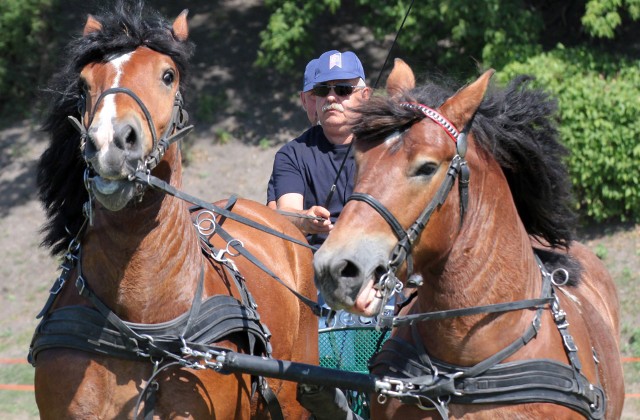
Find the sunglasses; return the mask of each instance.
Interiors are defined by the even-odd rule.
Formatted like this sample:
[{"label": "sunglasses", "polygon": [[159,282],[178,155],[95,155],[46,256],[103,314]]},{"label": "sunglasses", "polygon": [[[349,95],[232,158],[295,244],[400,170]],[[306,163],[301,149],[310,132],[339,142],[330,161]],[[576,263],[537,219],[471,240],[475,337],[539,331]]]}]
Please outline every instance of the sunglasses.
[{"label": "sunglasses", "polygon": [[333,88],[336,95],[341,97],[350,95],[353,93],[354,89],[359,87],[346,84],[341,84],[331,85],[322,84],[316,85],[312,88],[312,95],[320,97],[326,97]]}]

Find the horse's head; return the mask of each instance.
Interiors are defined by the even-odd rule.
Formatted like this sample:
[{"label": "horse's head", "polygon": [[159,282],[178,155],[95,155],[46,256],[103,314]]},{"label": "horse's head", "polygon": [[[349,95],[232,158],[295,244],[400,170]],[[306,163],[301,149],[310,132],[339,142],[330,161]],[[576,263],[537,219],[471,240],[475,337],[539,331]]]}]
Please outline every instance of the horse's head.
[{"label": "horse's head", "polygon": [[[42,244],[52,247],[54,255],[63,252],[84,224],[83,209],[90,198],[86,185],[107,210],[122,209],[136,192],[135,183],[128,180],[137,169],[146,170],[162,158],[163,148],[180,136],[167,139],[165,135],[186,132],[180,128],[185,119],[179,105],[181,86],[185,84],[193,45],[187,40],[188,30],[185,10],[172,24],[150,8],[145,10],[143,2],[117,2],[114,10],[87,18],[82,35],[71,40],[65,48],[61,68],[53,76],[46,91],[50,107],[42,128],[49,134],[50,142],[38,164],[38,180],[39,196],[47,213],[46,236]],[[164,158],[164,163],[177,162],[178,166],[160,163],[154,170],[154,175],[171,182],[179,182],[179,177],[171,175],[179,172],[179,153],[173,144]]]},{"label": "horse's head", "polygon": [[374,98],[359,109],[360,116],[354,128],[355,138],[354,148],[358,170],[353,196],[342,212],[336,226],[314,258],[317,285],[328,303],[335,308],[348,310],[370,316],[378,313],[382,302],[380,289],[397,286],[393,283],[383,284],[398,271],[399,278],[407,275],[406,262],[422,273],[439,269],[459,231],[464,210],[461,206],[460,194],[467,194],[458,184],[465,183],[467,142],[466,133],[486,90],[492,71],[487,72],[475,82],[451,96],[434,99],[433,109],[415,102],[408,92],[414,88],[415,79],[411,70],[404,62],[397,60],[387,83],[388,98]]},{"label": "horse's head", "polygon": [[[183,43],[188,39],[187,10],[177,17],[172,26],[146,35],[157,37],[151,41],[143,39],[140,45],[128,45],[89,62],[81,69],[79,87],[81,91],[80,108],[82,122],[74,122],[83,134],[82,152],[86,161],[95,174],[89,184],[97,200],[106,208],[113,211],[121,210],[139,191],[132,179],[136,171],[149,171],[158,163],[168,146],[167,138],[179,127],[184,126],[180,88],[181,71],[169,52],[178,48],[170,45]],[[89,15],[82,34],[90,42],[103,36],[103,23]],[[169,46],[166,51],[159,48],[159,44]],[[122,31],[133,30],[125,26]]]}]

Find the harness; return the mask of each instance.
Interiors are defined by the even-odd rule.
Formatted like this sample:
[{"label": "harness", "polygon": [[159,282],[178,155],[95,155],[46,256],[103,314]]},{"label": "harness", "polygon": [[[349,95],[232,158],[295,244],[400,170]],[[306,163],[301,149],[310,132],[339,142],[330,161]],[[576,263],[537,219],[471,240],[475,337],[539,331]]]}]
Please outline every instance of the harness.
[{"label": "harness", "polygon": [[[560,307],[554,288],[556,284],[553,273],[549,273],[538,259],[543,281],[540,298],[495,305],[419,314],[393,319],[393,325],[410,327],[412,343],[397,337],[389,338],[381,350],[370,363],[370,370],[394,379],[402,379],[393,391],[385,394],[426,410],[435,408],[443,418],[448,418],[448,407],[449,403],[460,404],[551,402],[569,407],[590,419],[600,419],[604,417],[606,402],[604,391],[599,385],[592,384],[581,372],[581,364],[577,353],[578,349],[569,331],[565,313]],[[530,325],[522,335],[500,351],[471,367],[457,366],[429,357],[417,330],[416,322],[482,313],[500,312],[536,307],[536,312]],[[507,358],[523,347],[536,336],[541,324],[541,315],[549,303],[558,330],[563,338],[564,349],[571,365],[548,359],[523,360],[501,363]],[[592,348],[594,362],[598,364],[598,358]],[[387,399],[381,394],[379,401],[383,404]]]},{"label": "harness", "polygon": [[[383,405],[389,397],[399,398],[403,403],[414,404],[425,410],[436,410],[444,418],[448,418],[448,404],[551,402],[566,406],[591,419],[603,418],[606,407],[604,391],[599,384],[592,384],[581,372],[581,365],[573,338],[569,332],[565,313],[561,308],[553,287],[563,285],[569,279],[565,269],[563,281],[555,281],[553,273],[548,272],[535,254],[543,279],[540,298],[482,306],[392,317],[379,314],[377,328],[408,326],[411,330],[413,344],[392,336],[371,362],[370,369],[383,374],[390,387],[379,392],[378,401]],[[472,367],[455,366],[429,357],[417,332],[416,322],[485,313],[499,313],[535,307],[536,311],[531,324],[522,336],[500,351]],[[382,296],[382,309],[393,294],[402,291],[403,285],[396,276],[396,272],[403,263],[407,263],[408,286],[421,285],[422,279],[412,275],[413,267],[411,253],[415,239],[421,234],[434,211],[443,204],[457,178],[460,197],[460,226],[463,221],[468,201],[469,170],[465,160],[467,137],[473,117],[462,132],[437,111],[420,104],[402,102],[401,106],[419,111],[441,127],[455,143],[457,153],[451,161],[445,177],[435,195],[411,226],[405,231],[394,215],[378,200],[366,193],[354,193],[350,199],[367,203],[388,223],[398,240],[391,253],[387,271],[380,279],[378,287]],[[536,336],[541,324],[542,311],[549,304],[557,328],[563,339],[563,345],[571,366],[548,359],[538,359],[501,363]],[[598,363],[597,356],[592,348],[594,362]]]},{"label": "harness", "polygon": [[[232,350],[211,344],[225,340],[248,344],[250,355],[272,358],[269,329],[261,323],[256,304],[235,264],[224,255],[236,256],[241,254],[288,289],[317,315],[328,312],[288,286],[247,250],[241,242],[231,237],[218,223],[217,228],[212,212],[303,246],[309,245],[230,211],[236,199],[231,198],[226,208],[218,207],[181,192],[150,174],[170,145],[185,136],[194,126],[186,126],[189,117],[182,107],[183,103],[180,91],[176,93],[171,119],[162,137],[158,139],[150,113],[140,98],[130,89],[117,87],[105,90],[98,98],[93,112],[89,117],[89,127],[95,116],[97,104],[108,95],[122,93],[134,99],[146,117],[153,140],[152,150],[129,179],[136,184],[140,198],[148,185],[206,209],[213,216],[209,219],[197,217],[193,224],[199,233],[201,249],[210,260],[219,263],[232,279],[241,297],[241,301],[227,295],[216,295],[203,300],[204,265],[201,270],[197,288],[190,309],[175,319],[157,324],[140,324],[122,320],[94,294],[84,278],[81,263],[81,239],[87,226],[93,223],[93,184],[90,176],[91,166],[87,158],[84,182],[90,198],[83,208],[85,218],[81,227],[69,244],[61,265],[61,272],[51,288],[49,298],[36,318],[42,318],[33,335],[28,358],[34,367],[41,351],[52,348],[69,348],[129,360],[149,362],[153,363],[153,372],[139,396],[133,413],[138,413],[140,405],[144,399],[144,418],[152,418],[156,392],[159,386],[155,379],[160,372],[174,366],[196,369],[213,369],[218,372],[226,373],[217,357]],[[77,305],[64,307],[51,311],[51,307],[75,268],[77,274],[75,285],[78,293],[89,301],[94,307]],[[263,377],[253,375],[252,380],[252,393],[258,390],[273,419],[283,419],[282,411],[276,396]],[[81,121],[71,115],[67,118],[80,133],[83,152],[88,135],[84,122],[85,104],[82,97],[78,105]],[[227,243],[226,249],[218,250],[208,240],[214,233],[219,234]],[[215,228],[209,232],[203,227],[207,223]],[[231,251],[232,246],[238,253]]]},{"label": "harness", "polygon": [[[212,246],[207,237],[200,232],[201,246],[204,253],[221,266],[232,280],[241,297],[240,301],[229,295],[215,295],[202,300],[204,280],[204,264],[201,269],[197,287],[189,310],[172,320],[156,324],[134,323],[122,320],[91,290],[83,275],[79,242],[73,239],[62,265],[62,272],[51,288],[49,298],[38,316],[41,320],[34,333],[28,355],[29,362],[35,367],[39,352],[53,348],[69,348],[132,361],[152,362],[153,372],[139,396],[134,413],[138,413],[140,404],[144,400],[144,418],[152,418],[156,392],[160,386],[155,379],[159,373],[173,366],[178,366],[198,370],[209,368],[221,373],[227,373],[216,360],[217,355],[228,353],[231,349],[212,344],[224,340],[230,340],[241,345],[246,343],[250,354],[271,358],[270,330],[261,323],[256,304],[245,284],[245,280],[231,260],[224,256],[230,249],[219,250]],[[74,267],[77,273],[75,284],[78,294],[92,303],[93,307],[78,305],[66,306],[50,312],[51,306],[67,281]],[[276,396],[263,377],[253,376],[252,381],[252,393],[258,390],[274,419],[282,419],[283,415]],[[86,220],[78,236],[82,235],[87,222]]]}]

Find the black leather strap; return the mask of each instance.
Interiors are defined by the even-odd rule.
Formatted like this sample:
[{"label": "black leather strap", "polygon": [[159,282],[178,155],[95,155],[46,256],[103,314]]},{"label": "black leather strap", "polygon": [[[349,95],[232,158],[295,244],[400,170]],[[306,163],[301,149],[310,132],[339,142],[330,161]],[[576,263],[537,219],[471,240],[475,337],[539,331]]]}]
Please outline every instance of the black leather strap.
[{"label": "black leather strap", "polygon": [[164,192],[170,195],[210,211],[269,234],[296,244],[314,250],[315,248],[307,243],[294,238],[242,216],[193,196],[179,190],[162,180],[149,174],[142,172],[136,172],[133,178],[141,182],[147,184]]},{"label": "black leather strap", "polygon": [[268,410],[272,420],[284,420],[284,415],[280,404],[275,393],[273,391],[264,377],[258,377],[258,383],[259,395],[260,395]]}]

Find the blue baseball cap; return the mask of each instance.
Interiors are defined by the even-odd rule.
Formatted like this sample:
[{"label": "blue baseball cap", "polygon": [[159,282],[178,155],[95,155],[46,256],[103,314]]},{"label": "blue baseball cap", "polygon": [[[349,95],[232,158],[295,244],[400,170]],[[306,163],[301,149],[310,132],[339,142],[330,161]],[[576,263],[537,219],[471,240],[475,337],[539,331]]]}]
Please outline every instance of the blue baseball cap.
[{"label": "blue baseball cap", "polygon": [[313,87],[314,83],[314,79],[317,65],[318,59],[312,59],[306,66],[304,74],[302,92],[306,92],[310,91]]},{"label": "blue baseball cap", "polygon": [[320,83],[332,80],[336,80],[360,78],[365,81],[365,75],[363,67],[359,59],[353,52],[349,51],[342,53],[336,50],[332,50],[324,53],[319,57],[315,73],[314,84]]}]

